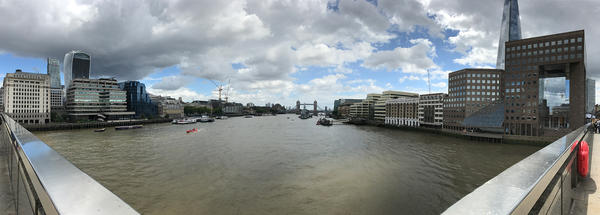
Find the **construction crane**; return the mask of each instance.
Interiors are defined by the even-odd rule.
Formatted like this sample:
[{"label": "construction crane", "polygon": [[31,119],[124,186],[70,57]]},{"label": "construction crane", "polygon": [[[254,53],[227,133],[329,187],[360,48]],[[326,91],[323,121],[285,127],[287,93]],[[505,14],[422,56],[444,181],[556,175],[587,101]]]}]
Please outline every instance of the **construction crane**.
[{"label": "construction crane", "polygon": [[[223,88],[223,83],[219,83],[213,80],[210,80],[218,89],[219,94],[218,99],[220,101],[221,101]],[[225,92],[225,101],[228,102],[228,95],[230,87],[230,80],[228,80],[227,88]]]},{"label": "construction crane", "polygon": [[219,94],[218,95],[218,100],[221,101],[221,95],[223,90],[223,86],[221,83],[220,85],[216,82],[212,80],[210,80],[218,89]]},{"label": "construction crane", "polygon": [[227,104],[229,96],[230,84],[230,78],[228,81],[227,88],[225,92],[225,100]]}]

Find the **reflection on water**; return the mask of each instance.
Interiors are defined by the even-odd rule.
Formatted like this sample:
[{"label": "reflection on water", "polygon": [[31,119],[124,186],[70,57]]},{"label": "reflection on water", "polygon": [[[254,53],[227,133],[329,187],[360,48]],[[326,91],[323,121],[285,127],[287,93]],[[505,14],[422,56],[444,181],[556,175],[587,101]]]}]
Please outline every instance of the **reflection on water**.
[{"label": "reflection on water", "polygon": [[[492,144],[429,134],[364,126],[336,125],[329,127],[315,126],[316,119],[301,120],[292,115],[282,115],[251,118],[232,118],[205,124],[180,125],[162,124],[147,125],[143,129],[119,131],[112,129],[97,134],[91,129],[67,131],[37,132],[37,136],[143,214],[399,214],[437,214],[477,187],[513,164],[540,148],[531,146]],[[184,131],[195,127],[199,129],[198,133],[188,134]]]}]

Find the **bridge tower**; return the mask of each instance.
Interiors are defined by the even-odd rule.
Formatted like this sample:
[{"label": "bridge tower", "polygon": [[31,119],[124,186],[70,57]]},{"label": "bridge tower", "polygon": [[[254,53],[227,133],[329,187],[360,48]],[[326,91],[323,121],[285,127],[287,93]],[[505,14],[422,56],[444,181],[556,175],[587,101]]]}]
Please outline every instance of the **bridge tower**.
[{"label": "bridge tower", "polygon": [[300,105],[300,101],[298,100],[297,99],[296,106],[296,113],[299,114],[301,113]]},{"label": "bridge tower", "polygon": [[313,111],[314,116],[317,116],[318,115],[317,108],[317,102],[315,99],[314,103],[313,108],[314,113]]}]

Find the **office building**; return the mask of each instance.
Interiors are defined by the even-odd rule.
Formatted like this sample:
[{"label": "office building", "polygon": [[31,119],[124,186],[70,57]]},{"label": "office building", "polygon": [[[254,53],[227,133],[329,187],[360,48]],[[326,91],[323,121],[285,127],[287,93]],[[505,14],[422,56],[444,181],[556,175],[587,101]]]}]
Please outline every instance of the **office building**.
[{"label": "office building", "polygon": [[64,100],[64,92],[62,88],[51,88],[50,91],[51,99],[50,97],[51,105],[51,109],[52,111],[56,110],[60,110],[59,111],[64,109],[64,104],[63,106]]},{"label": "office building", "polygon": [[60,63],[58,59],[51,58],[47,58],[47,73],[50,77],[50,87],[56,89],[60,89],[61,87],[60,68]]},{"label": "office building", "polygon": [[583,30],[575,31],[506,42],[505,100],[505,114],[504,131],[506,135],[533,136],[562,136],[572,130],[584,125],[585,121],[587,91],[586,91],[585,42],[585,34]]},{"label": "office building", "polygon": [[334,101],[334,110],[332,111],[339,111],[338,108],[340,105],[347,104],[352,104],[357,103],[362,101],[362,99],[338,99]]},{"label": "office building", "polygon": [[385,121],[386,115],[386,101],[401,98],[418,98],[419,94],[399,91],[384,91],[381,95],[381,97],[375,102],[374,109],[374,118],[375,120],[383,123]]},{"label": "office building", "polygon": [[4,97],[4,87],[0,87],[0,112],[4,112],[4,101],[3,103]]},{"label": "office building", "polygon": [[120,89],[126,91],[127,111],[135,112],[135,118],[152,118],[158,115],[158,109],[157,104],[153,102],[146,90],[145,84],[138,81],[126,81],[118,84]]},{"label": "office building", "polygon": [[71,81],[75,79],[89,79],[90,77],[91,59],[90,55],[87,54],[80,51],[71,51],[65,55],[64,61],[63,66],[64,64],[64,86],[67,91],[71,84]]},{"label": "office building", "polygon": [[183,104],[178,100],[171,97],[153,96],[151,94],[151,97],[152,101],[156,102],[158,106],[158,114],[160,117],[167,118],[176,119],[183,118],[184,116],[184,104]]},{"label": "office building", "polygon": [[4,91],[3,95],[4,109],[5,113],[7,114],[17,122],[27,124],[44,124],[50,122],[50,78],[47,74],[29,73],[18,70],[17,69],[15,73],[7,73],[3,82]]},{"label": "office building", "polygon": [[519,12],[517,0],[505,0],[501,25],[499,43],[498,47],[497,64],[496,69],[505,69],[505,43],[508,41],[521,40],[521,29]]},{"label": "office building", "polygon": [[227,115],[241,115],[243,112],[244,108],[243,104],[239,103],[227,102],[229,103],[226,103],[223,109],[223,113]]},{"label": "office building", "polygon": [[586,113],[590,114],[594,114],[594,106],[596,102],[595,99],[596,94],[595,93],[595,80],[593,79],[587,79],[586,84]]},{"label": "office building", "polygon": [[60,71],[60,63],[58,59],[51,58],[47,58],[47,73],[50,78],[50,97],[51,111],[60,111],[64,109],[64,90],[61,84]]},{"label": "office building", "polygon": [[419,127],[419,121],[418,113],[419,97],[400,97],[400,98],[388,100],[385,103],[386,109],[384,121],[384,124],[394,126],[398,126]]},{"label": "office building", "polygon": [[475,113],[488,105],[501,102],[502,94],[502,78],[503,70],[493,69],[463,69],[449,74],[448,81],[448,97],[444,100],[443,117],[443,127],[448,129],[461,130],[467,128],[463,123],[464,119]]},{"label": "office building", "polygon": [[382,95],[383,94],[379,94],[371,93],[372,94],[367,94],[367,98],[362,101],[357,103],[352,104],[350,107],[350,117],[352,118],[369,119],[373,119],[374,117],[374,107],[375,103],[379,100]]},{"label": "office building", "polygon": [[95,120],[102,121],[109,120],[132,119],[136,112],[131,111],[127,111],[126,91],[119,89],[116,79],[73,79],[69,88],[67,91],[67,97],[66,110],[71,121],[80,121]]},{"label": "office building", "polygon": [[444,100],[448,95],[444,93],[434,93],[432,94],[424,94],[419,96],[418,113],[418,117],[419,125],[425,127],[430,127],[441,128],[443,124],[443,108]]}]

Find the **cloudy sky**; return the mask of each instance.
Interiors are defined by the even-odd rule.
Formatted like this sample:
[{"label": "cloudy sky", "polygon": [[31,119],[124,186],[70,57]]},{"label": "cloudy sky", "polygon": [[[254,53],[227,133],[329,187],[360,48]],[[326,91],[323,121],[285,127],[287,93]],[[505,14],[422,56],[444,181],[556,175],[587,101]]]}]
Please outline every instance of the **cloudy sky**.
[{"label": "cloudy sky", "polygon": [[[304,102],[318,101],[321,107],[331,106],[335,98],[364,98],[367,93],[378,93],[384,90],[399,90],[428,93],[427,70],[431,73],[431,92],[447,92],[447,73],[467,67],[495,67],[503,0],[313,0],[231,0],[227,1],[191,0],[160,1],[156,0],[70,0],[54,1],[32,0],[0,0],[0,77],[19,68],[27,72],[46,73],[46,57],[62,59],[69,50],[82,50],[92,55],[92,77],[115,77],[120,80],[140,80],[147,85],[151,93],[181,97],[187,101],[217,98],[216,88],[208,79],[220,80],[228,85],[230,100],[243,103],[252,102],[261,106],[267,102],[293,105],[297,99]],[[519,2],[523,37],[529,37],[585,29],[587,47],[599,47],[600,31],[594,25],[600,18],[600,3],[596,0],[528,0]],[[593,60],[600,57],[600,49],[587,49],[587,69],[592,78],[600,78],[600,62]]]}]

